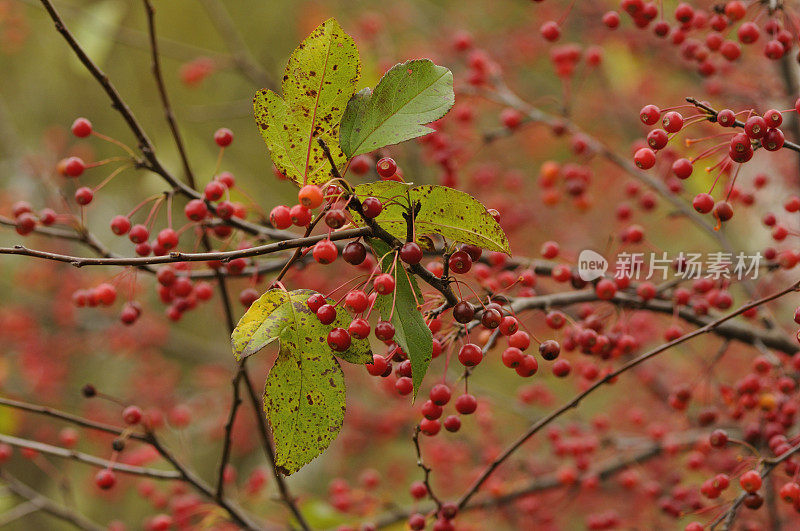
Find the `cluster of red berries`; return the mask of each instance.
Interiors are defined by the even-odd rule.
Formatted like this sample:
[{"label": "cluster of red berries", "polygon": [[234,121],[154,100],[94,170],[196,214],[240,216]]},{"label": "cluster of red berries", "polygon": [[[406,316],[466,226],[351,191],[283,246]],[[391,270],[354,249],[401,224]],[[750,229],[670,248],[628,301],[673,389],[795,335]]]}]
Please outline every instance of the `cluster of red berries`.
[{"label": "cluster of red berries", "polygon": [[[776,151],[782,148],[785,142],[784,135],[780,128],[783,121],[782,111],[771,109],[760,115],[751,110],[742,111],[736,113],[728,108],[712,114],[701,115],[704,119],[693,122],[706,121],[715,123],[724,128],[733,130],[716,136],[730,136],[728,140],[709,149],[693,159],[683,158],[674,158],[671,163],[671,174],[681,180],[689,178],[697,161],[726,148],[727,154],[712,168],[719,168],[720,173],[731,174],[734,163],[743,164],[751,160],[755,150],[760,147],[768,151]],[[634,155],[634,162],[641,169],[646,170],[656,166],[656,153],[666,147],[669,140],[683,129],[684,119],[677,111],[662,112],[656,105],[646,105],[640,112],[641,121],[647,125],[655,125],[660,118],[664,127],[651,130],[647,137],[647,147],[638,148]],[[730,201],[734,191],[731,183],[725,200],[715,201],[711,193],[698,193],[692,201],[693,209],[702,214],[712,213],[719,222],[729,221],[733,216],[734,211]],[[746,205],[752,203],[752,196],[741,196]],[[756,179],[756,187],[764,186],[766,179]],[[800,99],[791,111],[800,112]],[[734,130],[738,127],[743,128],[739,133]],[[744,115],[741,121],[736,118],[740,115]],[[689,139],[686,144],[695,142]]]},{"label": "cluster of red berries", "polygon": [[49,226],[55,223],[57,219],[57,213],[49,208],[42,209],[38,214],[34,214],[32,206],[27,201],[19,201],[12,205],[12,215],[16,224],[15,227],[17,233],[23,237],[33,232],[37,225]]},{"label": "cluster of red berries", "polygon": [[[751,10],[741,0],[730,0],[723,5],[715,6],[711,13],[684,2],[677,4],[674,13],[675,24],[671,25],[661,14],[657,3],[640,0],[621,0],[619,9],[630,16],[636,27],[644,30],[651,27],[657,37],[668,38],[672,44],[680,47],[681,56],[697,65],[697,72],[704,76],[711,76],[719,70],[713,59],[715,53],[727,61],[733,61],[739,58],[742,52],[742,45],[751,45],[759,41],[762,31],[767,35],[762,54],[772,60],[781,59],[794,46],[795,36],[785,25],[783,20],[765,4],[758,4],[763,11]],[[609,29],[616,29],[620,23],[620,16],[615,10],[603,14],[602,21]],[[542,35],[558,38],[551,23],[542,27]],[[736,40],[727,39],[723,35],[737,24]],[[757,20],[765,12],[768,19],[760,29]],[[745,21],[749,10],[753,20]],[[693,32],[699,33],[697,38],[692,37]]]},{"label": "cluster of red berries", "polygon": [[[213,289],[211,283],[205,281],[193,282],[188,275],[188,263],[178,263],[173,266],[169,265],[161,266],[156,275],[158,283],[158,294],[162,303],[167,305],[166,314],[171,321],[178,321],[185,312],[195,309],[199,302],[209,301],[213,294]],[[249,290],[244,290],[240,296],[240,300],[243,296],[252,297]],[[242,300],[242,304],[248,307],[252,302],[246,303]],[[254,293],[256,299],[259,293]]]}]

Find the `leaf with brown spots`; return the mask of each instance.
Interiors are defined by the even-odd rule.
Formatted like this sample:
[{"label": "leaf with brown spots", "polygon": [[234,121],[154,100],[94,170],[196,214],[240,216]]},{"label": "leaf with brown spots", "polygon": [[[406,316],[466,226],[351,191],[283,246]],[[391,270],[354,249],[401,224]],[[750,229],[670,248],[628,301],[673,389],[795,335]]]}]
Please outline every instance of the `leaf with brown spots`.
[{"label": "leaf with brown spots", "polygon": [[[384,204],[383,210],[376,220],[382,227],[395,236],[405,241],[407,230],[407,222],[403,215],[408,209],[410,204],[420,204],[415,220],[416,235],[438,234],[452,241],[476,245],[485,249],[510,254],[508,239],[500,225],[480,202],[467,193],[443,186],[425,185],[414,187],[395,181],[378,181],[355,186],[355,194],[362,199],[368,196],[378,197]],[[361,223],[362,219],[355,217],[357,223]]]},{"label": "leaf with brown spots", "polygon": [[342,149],[348,158],[431,133],[433,129],[424,125],[439,119],[447,113],[454,104],[453,76],[450,70],[424,58],[395,65],[382,78],[374,90],[364,89],[352,97],[342,118],[339,141]]},{"label": "leaf with brown spots", "polygon": [[[231,337],[231,344],[234,355],[238,361],[256,353],[279,338],[286,328],[292,328],[303,334],[306,339],[304,349],[322,354],[334,354],[327,344],[327,335],[330,330],[337,327],[348,329],[351,319],[347,312],[340,309],[334,322],[328,325],[323,325],[306,305],[308,298],[316,292],[309,290],[296,290],[289,292],[278,289],[274,289],[266,292],[252,304],[235,328]],[[372,358],[369,341],[365,339],[353,339],[350,347],[344,352],[335,354],[349,363],[360,364],[370,362]],[[329,303],[334,304],[333,299],[328,299]]]},{"label": "leaf with brown spots", "polygon": [[266,88],[257,92],[254,99],[254,115],[256,123],[270,152],[273,163],[281,172],[298,185],[310,183],[321,184],[331,179],[329,164],[317,140],[322,138],[328,146],[337,165],[341,169],[347,160],[338,143],[339,127],[343,113],[360,77],[360,60],[357,48],[352,38],[344,32],[335,19],[329,19],[314,30],[292,53],[285,71],[282,84],[283,98]]},{"label": "leaf with brown spots", "polygon": [[[327,343],[328,332],[335,327],[348,328],[352,318],[346,312],[340,309],[334,322],[324,326],[307,305],[308,298],[316,292],[309,290],[295,290],[290,292],[273,288],[254,302],[239,322],[232,335],[232,349],[238,361],[255,353],[276,340],[280,340],[280,352],[268,375],[265,387],[265,413],[272,428],[276,450],[276,465],[288,475],[296,471],[322,453],[337,436],[343,422],[345,403],[345,383],[340,365]],[[373,360],[368,340],[353,339],[350,348],[337,356],[351,363],[362,364]]]},{"label": "leaf with brown spots", "polygon": [[266,379],[264,398],[265,413],[272,429],[276,456],[275,465],[287,475],[293,474],[321,454],[337,436],[343,424],[346,403],[344,375],[338,361],[331,355],[311,354],[302,348],[302,342],[297,343],[297,337],[287,332],[281,340],[280,352]]}]

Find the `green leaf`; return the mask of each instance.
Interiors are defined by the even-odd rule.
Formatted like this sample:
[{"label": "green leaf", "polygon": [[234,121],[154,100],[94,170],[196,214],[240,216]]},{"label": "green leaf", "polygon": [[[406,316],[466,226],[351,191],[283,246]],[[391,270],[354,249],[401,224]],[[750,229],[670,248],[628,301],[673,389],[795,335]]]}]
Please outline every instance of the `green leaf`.
[{"label": "green leaf", "polygon": [[329,180],[330,166],[316,139],[323,139],[328,146],[339,169],[344,166],[346,159],[338,144],[339,126],[348,101],[354,93],[360,74],[360,61],[358,51],[352,38],[344,32],[335,19],[329,19],[315,29],[291,55],[282,82],[283,98],[271,91],[264,89],[257,92],[254,99],[254,112],[255,120],[271,154],[272,161],[281,172],[298,185],[310,183],[321,184]]},{"label": "green leaf", "polygon": [[410,61],[393,66],[383,77],[373,91],[364,89],[350,99],[342,119],[339,141],[341,148],[348,158],[430,133],[434,130],[424,125],[443,117],[454,104],[453,76],[449,69],[436,65],[428,59]]},{"label": "green leaf", "polygon": [[343,423],[346,404],[344,376],[337,360],[331,355],[310,354],[298,343],[294,334],[287,332],[281,340],[281,350],[267,377],[264,396],[265,411],[272,430],[276,456],[275,465],[286,475],[292,474],[321,454],[337,436]]},{"label": "green leaf", "polygon": [[[335,327],[348,328],[351,318],[345,311],[338,311],[336,321],[324,326],[307,306],[307,299],[316,292],[309,290],[297,290],[289,292],[274,288],[263,294],[245,313],[232,334],[232,349],[238,361],[255,353],[276,340],[280,340],[280,352],[267,378],[264,399],[266,416],[272,428],[276,451],[276,465],[287,475],[293,473],[322,453],[337,436],[343,421],[345,405],[345,385],[342,370],[333,352],[327,344],[327,333]],[[362,364],[372,361],[369,341],[353,339],[349,349],[338,356],[352,363]]]},{"label": "green leaf", "polygon": [[[510,254],[510,250],[508,240],[502,228],[481,203],[465,192],[442,186],[424,185],[411,188],[406,184],[395,181],[378,181],[355,186],[355,194],[361,198],[372,196],[376,197],[384,203],[384,209],[375,220],[389,232],[400,239],[405,240],[407,231],[407,222],[403,215],[408,209],[410,204],[419,203],[420,208],[415,219],[416,234],[438,234],[455,242],[473,244],[488,250]],[[361,222],[360,218],[353,216],[357,222]]]},{"label": "green leaf", "polygon": [[[274,289],[265,293],[255,301],[240,320],[231,336],[232,350],[238,361],[259,351],[281,337],[285,330],[291,329],[304,335],[304,350],[316,354],[334,354],[327,344],[327,335],[330,330],[337,327],[348,329],[351,321],[349,314],[341,308],[337,313],[336,321],[328,325],[323,325],[305,303],[315,292],[311,290],[297,290],[290,292]],[[360,364],[371,362],[372,356],[368,339],[353,339],[351,345],[347,351],[335,354],[349,363]],[[328,299],[329,303],[334,304],[333,299]]]},{"label": "green leaf", "polygon": [[[394,295],[378,295],[375,304],[383,319],[388,319],[391,314],[391,321],[395,328],[394,340],[408,356],[411,362],[412,370],[413,394],[415,399],[432,358],[433,340],[432,334],[423,317],[416,301],[423,301],[420,289],[415,278],[406,271],[399,261],[393,274],[396,282]],[[382,256],[390,251],[389,245],[380,240],[374,239],[370,242],[376,256]],[[387,271],[393,262],[393,257],[391,253],[382,260],[381,269]],[[392,303],[394,299],[394,310],[392,313]]]}]

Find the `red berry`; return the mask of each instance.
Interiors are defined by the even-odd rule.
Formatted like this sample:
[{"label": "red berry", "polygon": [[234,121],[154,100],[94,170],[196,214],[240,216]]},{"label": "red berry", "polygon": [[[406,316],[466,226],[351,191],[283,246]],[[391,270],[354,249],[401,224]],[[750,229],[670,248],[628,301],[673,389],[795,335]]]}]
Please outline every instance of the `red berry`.
[{"label": "red berry", "polygon": [[353,320],[349,326],[348,331],[351,336],[357,339],[364,339],[368,337],[370,332],[370,326],[367,320],[362,318],[358,318]]},{"label": "red berry", "polygon": [[316,293],[307,298],[306,304],[311,311],[316,313],[319,309],[321,307],[326,304],[326,299],[322,294]]},{"label": "red berry", "polygon": [[374,354],[373,357],[373,362],[366,365],[367,370],[370,375],[375,376],[382,376],[386,371],[389,366],[386,360],[381,356]]},{"label": "red berry", "polygon": [[283,205],[279,205],[272,209],[269,216],[270,222],[274,228],[281,230],[289,228],[292,224],[292,217],[289,208]]},{"label": "red berry", "polygon": [[104,490],[108,490],[112,488],[116,483],[116,479],[115,475],[113,471],[109,469],[100,469],[95,476],[95,484],[100,488]]},{"label": "red berry", "polygon": [[75,199],[78,204],[82,206],[88,205],[93,199],[94,193],[91,188],[87,187],[81,187],[76,190],[75,195]]},{"label": "red berry", "polygon": [[482,350],[477,344],[468,343],[463,345],[459,351],[458,358],[461,363],[465,366],[470,367],[478,365],[482,361],[483,355]]},{"label": "red berry", "polygon": [[553,373],[556,377],[566,377],[571,371],[571,365],[568,361],[563,359],[560,359],[554,362],[552,369]]},{"label": "red berry", "polygon": [[331,349],[337,352],[342,352],[347,350],[351,344],[351,337],[347,330],[338,327],[333,329],[328,333],[327,342]]},{"label": "red berry", "polygon": [[680,158],[674,161],[672,166],[672,170],[673,174],[680,179],[687,179],[692,173],[693,169],[693,165],[689,159],[684,158]]},{"label": "red berry", "polygon": [[449,388],[444,384],[437,384],[431,389],[430,394],[430,399],[432,403],[438,406],[442,406],[446,405],[449,401],[451,397],[451,393]]},{"label": "red berry", "polygon": [[390,275],[385,273],[379,275],[374,279],[373,284],[376,292],[382,295],[386,295],[393,292],[395,287],[395,279]]},{"label": "red berry", "polygon": [[232,143],[233,139],[233,134],[231,130],[226,128],[219,128],[214,134],[214,140],[218,146],[223,147],[227,147]]},{"label": "red berry", "polygon": [[646,170],[651,168],[655,165],[656,159],[655,154],[652,149],[646,148],[641,148],[634,154],[634,161],[637,167],[641,169]]},{"label": "red berry", "polygon": [[557,341],[553,340],[546,340],[540,344],[539,349],[540,354],[542,358],[546,360],[551,361],[555,359],[559,356],[561,347]]},{"label": "red berry", "polygon": [[451,416],[446,417],[443,423],[443,425],[447,431],[452,432],[456,432],[460,429],[461,425],[461,421],[458,417],[454,415],[449,415]]},{"label": "red berry", "polygon": [[84,172],[85,168],[85,164],[81,158],[77,157],[68,157],[63,163],[63,172],[65,176],[72,177],[78,177]]},{"label": "red berry", "polygon": [[362,211],[365,218],[369,219],[373,219],[377,217],[382,212],[383,206],[380,200],[374,197],[368,197],[363,200],[362,205]]},{"label": "red berry", "polygon": [[399,249],[399,255],[402,261],[410,265],[414,265],[419,263],[423,257],[423,253],[419,245],[414,242],[407,242]]},{"label": "red berry", "polygon": [[229,172],[225,171],[218,175],[216,179],[224,185],[228,189],[232,189],[235,185],[235,179],[233,174]]},{"label": "red berry", "polygon": [[659,108],[654,105],[647,105],[641,109],[640,114],[640,118],[643,123],[647,125],[654,125],[659,119],[661,115]]},{"label": "red berry", "polygon": [[16,218],[16,224],[15,229],[18,234],[24,236],[31,233],[35,229],[36,223],[36,218],[32,214],[28,213],[24,213]]},{"label": "red berry", "polygon": [[92,124],[88,119],[80,117],[76,119],[73,123],[71,127],[71,131],[73,135],[79,138],[84,138],[89,136],[92,132]]},{"label": "red berry", "polygon": [[337,209],[333,209],[328,211],[325,215],[324,220],[328,227],[335,230],[340,228],[344,226],[347,221],[344,211]]},{"label": "red berry", "polygon": [[[112,218],[111,225],[111,229],[113,233],[119,236],[126,234],[131,228],[131,223],[129,217],[118,215]],[[146,235],[144,239],[148,239]]]},{"label": "red berry", "polygon": [[472,260],[469,254],[463,250],[459,250],[452,254],[449,259],[448,262],[449,267],[452,272],[458,274],[465,274],[472,268]]},{"label": "red berry", "polygon": [[437,434],[440,430],[441,426],[439,420],[432,420],[425,418],[420,423],[420,431],[424,434],[429,436],[433,436]]},{"label": "red berry", "polygon": [[538,363],[534,357],[530,355],[524,355],[519,366],[514,369],[520,377],[530,377],[534,375],[538,370]]},{"label": "red berry", "polygon": [[664,114],[662,121],[663,126],[667,133],[675,133],[681,130],[683,126],[683,118],[681,114],[675,111],[671,111]]},{"label": "red berry", "polygon": [[324,198],[322,192],[318,186],[311,184],[309,184],[300,189],[298,196],[299,203],[307,208],[312,209],[319,207],[322,203]]},{"label": "red berry", "polygon": [[463,394],[456,399],[455,405],[456,409],[460,414],[465,415],[471,414],[475,412],[478,405],[477,400],[474,395],[468,394]]},{"label": "red berry", "polygon": [[134,243],[139,244],[147,242],[149,235],[149,230],[144,225],[138,224],[132,227],[129,232],[129,237],[130,241]]},{"label": "red berry", "polygon": [[304,227],[308,225],[311,221],[312,217],[311,211],[307,208],[300,204],[298,204],[293,206],[290,210],[290,216],[293,224],[297,226]]},{"label": "red berry", "polygon": [[157,240],[158,244],[168,251],[176,247],[179,242],[179,238],[177,233],[173,229],[169,228],[165,228],[158,233]]},{"label": "red berry", "polygon": [[329,264],[333,262],[338,255],[338,250],[335,244],[328,240],[323,240],[316,243],[312,253],[315,260],[321,264]]},{"label": "red berry", "polygon": [[453,316],[456,321],[463,324],[467,323],[473,320],[475,312],[471,304],[465,301],[461,301],[455,305],[453,309]]},{"label": "red berry", "polygon": [[379,160],[376,165],[376,170],[379,176],[383,178],[389,178],[393,176],[397,171],[397,164],[393,159],[388,157],[384,157]]},{"label": "red berry", "polygon": [[733,216],[733,209],[729,203],[725,201],[721,201],[716,203],[713,209],[714,216],[722,222],[730,220]]},{"label": "red berry", "polygon": [[379,321],[375,327],[375,334],[376,338],[382,341],[391,341],[395,334],[395,328],[393,324],[387,321]]},{"label": "red berry", "polygon": [[337,313],[335,307],[330,304],[326,303],[317,309],[316,313],[317,317],[321,323],[326,325],[332,323],[336,318]]},{"label": "red berry", "polygon": [[357,314],[365,311],[369,305],[369,299],[365,292],[360,290],[355,290],[348,292],[345,298],[345,306]]},{"label": "red berry", "polygon": [[696,195],[692,203],[694,209],[698,212],[704,214],[711,212],[714,207],[714,201],[713,197],[705,193],[701,193]]},{"label": "red berry", "polygon": [[744,130],[748,137],[755,139],[761,138],[766,134],[768,127],[767,122],[762,116],[754,115],[747,119],[745,123]]},{"label": "red berry", "polygon": [[753,470],[749,470],[743,474],[740,478],[740,486],[746,491],[750,493],[754,493],[760,489],[762,485],[762,480],[761,476],[757,471]]},{"label": "red berry", "polygon": [[366,259],[367,251],[365,246],[359,242],[350,242],[344,247],[342,254],[343,259],[348,263],[352,265],[360,265]]},{"label": "red berry", "polygon": [[619,25],[620,19],[619,14],[615,11],[610,11],[603,14],[602,21],[605,26],[611,29],[616,29]]},{"label": "red berry", "polygon": [[540,26],[540,31],[544,39],[551,42],[558,40],[560,36],[561,32],[558,23],[554,21],[547,21]]},{"label": "red berry", "polygon": [[217,201],[225,194],[226,188],[224,184],[216,180],[211,180],[206,186],[204,190],[204,195],[207,200],[212,201]]},{"label": "red berry", "polygon": [[194,199],[189,201],[185,207],[184,212],[187,218],[192,221],[200,221],[204,219],[208,214],[208,210],[205,202],[199,199]]},{"label": "red berry", "polygon": [[124,409],[122,416],[125,423],[131,425],[136,425],[141,421],[143,414],[142,410],[136,406],[129,406]]}]

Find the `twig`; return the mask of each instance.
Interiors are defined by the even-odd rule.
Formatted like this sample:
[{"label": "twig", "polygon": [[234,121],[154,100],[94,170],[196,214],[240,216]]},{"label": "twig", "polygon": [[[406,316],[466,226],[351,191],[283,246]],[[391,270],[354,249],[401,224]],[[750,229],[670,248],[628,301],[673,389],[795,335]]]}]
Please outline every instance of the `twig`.
[{"label": "twig", "polygon": [[208,13],[209,17],[226,44],[232,56],[234,64],[238,67],[240,71],[253,81],[263,87],[275,89],[275,85],[262,67],[253,56],[237,29],[223,3],[218,0],[200,0]]},{"label": "twig", "polygon": [[177,148],[189,184],[192,188],[196,188],[196,182],[187,157],[183,142],[169,99],[164,82],[160,62],[155,26],[155,11],[150,0],[143,0],[147,16],[148,26],[148,33],[152,62],[152,71],[155,79],[166,120]]},{"label": "twig", "polygon": [[100,265],[138,266],[182,262],[215,261],[229,261],[233,259],[263,255],[310,245],[325,239],[337,240],[350,239],[372,234],[369,227],[350,229],[332,233],[329,237],[327,234],[284,240],[240,250],[197,253],[186,253],[177,251],[161,256],[131,257],[79,257],[32,249],[19,245],[12,247],[0,247],[0,254],[20,255],[67,263],[76,267]]},{"label": "twig", "polygon": [[249,530],[255,530],[260,529],[260,526],[252,521],[249,516],[244,513],[244,511],[232,502],[225,498],[216,498],[214,490],[201,479],[183,465],[160,441],[153,432],[148,432],[148,438],[150,443],[158,452],[166,460],[179,472],[184,481],[188,482],[197,490],[206,496],[210,499],[215,500],[220,507],[225,510],[236,523]]},{"label": "twig", "polygon": [[[31,412],[57,419],[80,426],[117,435],[121,435],[124,430],[115,426],[93,421],[55,409],[44,406],[37,405],[0,397],[0,405]],[[144,436],[133,432],[128,435],[129,438],[144,441],[148,439]]]},{"label": "twig", "polygon": [[671,348],[708,332],[748,310],[779,298],[798,289],[800,282],[796,282],[790,286],[780,291],[763,298],[742,306],[736,310],[697,329],[681,336],[641,355],[626,363],[616,370],[608,374],[594,383],[565,404],[558,408],[535,423],[491,463],[467,490],[458,502],[459,508],[463,508],[476,493],[486,480],[491,476],[495,469],[507,459],[529,439],[543,428],[570,410],[577,407],[583,399],[612,380],[629,370]]},{"label": "twig", "polygon": [[93,522],[76,512],[60,505],[48,498],[40,494],[8,473],[0,470],[0,477],[10,491],[34,504],[37,508],[59,519],[71,524],[76,528],[88,531],[104,531],[106,528]]},{"label": "twig", "polygon": [[244,383],[250,402],[253,407],[257,423],[259,427],[259,435],[262,439],[262,445],[267,453],[267,457],[273,465],[273,473],[280,493],[281,499],[287,506],[294,516],[298,523],[304,531],[310,531],[310,527],[297,506],[295,499],[292,497],[285,479],[278,468],[275,465],[276,462],[275,453],[269,438],[270,431],[265,420],[263,412],[262,401],[258,398],[253,384],[248,374],[245,370],[243,362],[242,369],[244,371]]},{"label": "twig", "polygon": [[414,430],[412,438],[415,449],[417,460],[417,466],[423,470],[424,474],[423,482],[427,490],[428,495],[435,504],[437,510],[442,508],[442,502],[434,492],[431,484],[430,477],[432,470],[430,467],[425,464],[422,455],[419,439],[420,429],[417,425]]},{"label": "twig", "polygon": [[240,394],[240,383],[244,371],[238,370],[232,382],[233,392],[232,403],[230,409],[228,418],[224,430],[223,445],[217,477],[216,498],[221,499],[224,494],[225,472],[230,456],[232,441],[232,432],[238,410],[242,402]]},{"label": "twig", "polygon": [[103,468],[108,468],[120,472],[157,479],[172,480],[181,479],[181,475],[174,471],[168,471],[146,468],[119,463],[100,458],[87,454],[47,444],[2,434],[0,434],[0,442],[8,444],[13,446],[35,450],[44,454],[52,455],[58,457],[69,459]]}]

